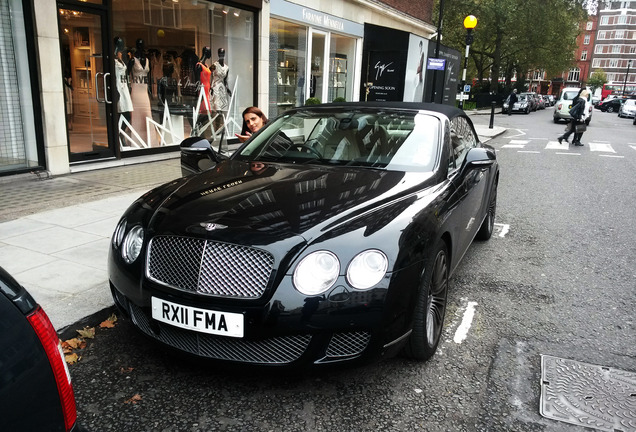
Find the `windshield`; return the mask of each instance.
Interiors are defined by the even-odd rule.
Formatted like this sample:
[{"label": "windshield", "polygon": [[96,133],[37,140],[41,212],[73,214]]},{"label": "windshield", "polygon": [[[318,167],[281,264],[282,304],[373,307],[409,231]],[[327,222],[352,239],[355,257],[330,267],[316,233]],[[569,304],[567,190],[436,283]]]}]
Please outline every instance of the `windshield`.
[{"label": "windshield", "polygon": [[404,171],[433,171],[441,147],[439,138],[441,122],[437,117],[413,111],[367,110],[317,110],[306,110],[284,115],[269,124],[251,139],[232,157],[239,160],[290,163],[299,163],[344,166],[358,166]]}]

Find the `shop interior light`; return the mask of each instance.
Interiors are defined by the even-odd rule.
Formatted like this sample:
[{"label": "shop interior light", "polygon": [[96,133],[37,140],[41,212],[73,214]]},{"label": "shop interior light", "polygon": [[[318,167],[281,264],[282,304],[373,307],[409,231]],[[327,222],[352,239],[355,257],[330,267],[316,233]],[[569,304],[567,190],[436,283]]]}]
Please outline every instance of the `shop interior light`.
[{"label": "shop interior light", "polygon": [[239,17],[240,13],[241,12],[237,9],[235,9],[233,13],[234,16]]},{"label": "shop interior light", "polygon": [[223,13],[226,14],[228,13],[229,9],[229,7],[228,6],[224,6],[223,9]]}]

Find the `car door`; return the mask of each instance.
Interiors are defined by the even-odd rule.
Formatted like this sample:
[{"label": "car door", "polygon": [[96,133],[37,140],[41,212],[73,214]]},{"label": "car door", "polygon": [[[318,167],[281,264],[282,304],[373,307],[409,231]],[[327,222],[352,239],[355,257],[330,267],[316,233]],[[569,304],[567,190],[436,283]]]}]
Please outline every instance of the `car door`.
[{"label": "car door", "polygon": [[451,134],[452,150],[454,157],[454,166],[448,173],[456,187],[458,195],[458,209],[460,213],[460,223],[457,229],[458,237],[456,241],[462,254],[471,243],[480,226],[485,209],[486,198],[487,172],[488,168],[478,168],[466,169],[464,162],[469,151],[478,145],[478,140],[472,128],[466,119],[462,117],[457,117],[451,120]]}]

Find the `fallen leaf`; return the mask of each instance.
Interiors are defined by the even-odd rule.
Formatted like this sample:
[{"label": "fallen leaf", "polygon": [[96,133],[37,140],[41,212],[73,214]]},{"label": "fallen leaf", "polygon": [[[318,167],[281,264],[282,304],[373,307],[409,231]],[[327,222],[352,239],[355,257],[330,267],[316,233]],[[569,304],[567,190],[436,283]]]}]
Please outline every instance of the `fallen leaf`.
[{"label": "fallen leaf", "polygon": [[143,399],[142,398],[140,394],[135,394],[134,396],[124,402],[127,404],[135,404],[139,401]]},{"label": "fallen leaf", "polygon": [[84,329],[80,330],[76,330],[77,332],[80,336],[85,338],[92,339],[95,337],[95,329],[94,327],[88,328],[90,327],[85,327]]},{"label": "fallen leaf", "polygon": [[109,320],[106,320],[101,323],[100,324],[100,328],[114,328],[115,326],[114,322]]},{"label": "fallen leaf", "polygon": [[66,355],[65,358],[66,362],[69,364],[74,364],[78,362],[80,358],[76,353],[71,353],[73,354]]},{"label": "fallen leaf", "polygon": [[63,342],[62,347],[63,345],[63,349],[67,344],[71,349],[76,349],[80,347],[82,341],[78,338],[72,338],[74,339],[69,339]]},{"label": "fallen leaf", "polygon": [[120,370],[121,373],[128,373],[132,372],[134,368],[130,367],[124,368],[125,367],[121,367]]}]

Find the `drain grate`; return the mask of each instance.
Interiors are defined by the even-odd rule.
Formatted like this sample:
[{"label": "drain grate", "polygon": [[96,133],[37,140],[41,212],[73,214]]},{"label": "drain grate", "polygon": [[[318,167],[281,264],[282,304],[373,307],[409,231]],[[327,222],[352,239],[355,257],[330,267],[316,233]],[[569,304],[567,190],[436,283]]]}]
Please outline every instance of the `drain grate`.
[{"label": "drain grate", "polygon": [[618,432],[636,431],[636,373],[619,370],[546,355],[541,355],[541,389],[540,414],[547,418],[605,431]]}]

